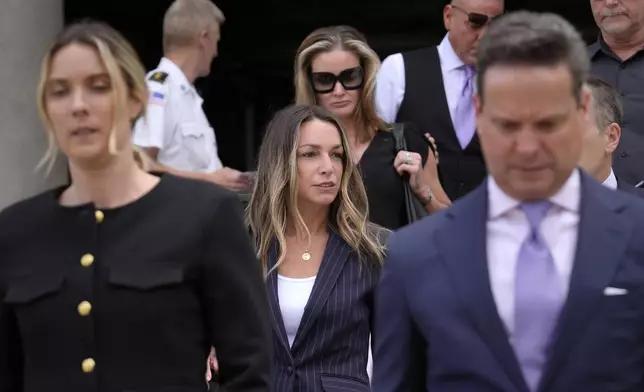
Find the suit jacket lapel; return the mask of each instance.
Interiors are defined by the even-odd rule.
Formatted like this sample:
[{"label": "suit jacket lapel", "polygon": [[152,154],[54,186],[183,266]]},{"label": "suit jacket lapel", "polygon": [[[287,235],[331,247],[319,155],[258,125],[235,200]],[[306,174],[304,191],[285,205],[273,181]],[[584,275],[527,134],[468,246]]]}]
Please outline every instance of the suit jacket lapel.
[{"label": "suit jacket lapel", "polygon": [[487,187],[485,183],[459,202],[446,212],[452,223],[440,233],[439,250],[446,265],[449,275],[473,325],[510,380],[519,391],[528,391],[506,330],[498,312],[491,289],[488,269],[486,247],[487,199]]},{"label": "suit jacket lapel", "polygon": [[334,288],[337,281],[351,252],[350,248],[338,234],[331,231],[319,270],[310,296],[304,311],[291,351],[295,352],[302,342],[326,303],[331,292]]},{"label": "suit jacket lapel", "polygon": [[[290,353],[290,347],[285,329],[284,323],[279,302],[277,275],[277,268],[268,275],[266,283],[271,314],[271,322],[274,330],[277,335],[279,341],[287,353]],[[278,247],[276,241],[269,250],[268,265],[269,271],[275,264],[278,257]]]},{"label": "suit jacket lapel", "polygon": [[550,358],[541,383],[541,390],[545,391],[559,369],[563,368],[563,364],[584,327],[589,324],[589,320],[603,296],[603,290],[608,286],[623,255],[632,229],[632,223],[618,214],[625,209],[625,204],[611,193],[616,192],[605,188],[583,174],[582,179],[582,192],[577,247],[567,300],[562,310],[558,325],[553,336],[553,344],[550,354]]}]

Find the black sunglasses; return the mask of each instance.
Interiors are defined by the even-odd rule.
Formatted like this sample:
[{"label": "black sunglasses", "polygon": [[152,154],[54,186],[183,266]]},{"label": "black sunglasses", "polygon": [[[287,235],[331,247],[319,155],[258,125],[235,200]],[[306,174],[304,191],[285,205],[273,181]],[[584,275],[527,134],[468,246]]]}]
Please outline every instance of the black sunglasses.
[{"label": "black sunglasses", "polygon": [[464,13],[468,17],[468,21],[471,27],[475,29],[479,29],[485,26],[492,21],[500,16],[500,15],[492,17],[484,14],[472,12],[468,12],[465,10],[457,6],[452,4],[451,7],[455,9]]},{"label": "black sunglasses", "polygon": [[353,68],[345,69],[337,75],[330,72],[311,72],[309,75],[311,85],[316,94],[324,94],[332,92],[339,81],[345,90],[356,90],[362,88],[364,84],[364,72],[362,67],[355,67]]}]

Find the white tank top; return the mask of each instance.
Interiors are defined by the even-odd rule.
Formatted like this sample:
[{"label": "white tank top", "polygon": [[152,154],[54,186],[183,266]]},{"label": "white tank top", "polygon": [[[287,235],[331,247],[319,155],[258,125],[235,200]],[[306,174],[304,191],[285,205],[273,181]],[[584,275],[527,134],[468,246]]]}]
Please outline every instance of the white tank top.
[{"label": "white tank top", "polygon": [[316,276],[305,278],[291,278],[278,275],[278,294],[281,312],[290,347],[292,346],[303,315],[304,310],[311,294],[313,286],[315,282]]}]

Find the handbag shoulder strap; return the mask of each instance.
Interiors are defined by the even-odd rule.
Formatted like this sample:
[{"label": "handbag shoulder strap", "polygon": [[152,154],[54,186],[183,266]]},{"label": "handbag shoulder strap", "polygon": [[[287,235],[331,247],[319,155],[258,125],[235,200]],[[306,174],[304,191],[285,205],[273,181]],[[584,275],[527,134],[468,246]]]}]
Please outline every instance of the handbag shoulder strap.
[{"label": "handbag shoulder strap", "polygon": [[395,144],[396,152],[403,150],[407,150],[406,141],[405,142],[404,131],[404,124],[402,123],[395,123],[393,124],[392,133],[394,138]]},{"label": "handbag shoulder strap", "polygon": [[[412,191],[408,181],[409,176],[405,173],[404,177],[403,186],[405,201],[405,207],[408,223],[414,222],[415,221],[426,215],[426,211],[420,202],[415,196]],[[396,155],[400,150],[408,151],[406,141],[404,135],[404,125],[400,123],[393,124],[392,132],[396,149]]]}]

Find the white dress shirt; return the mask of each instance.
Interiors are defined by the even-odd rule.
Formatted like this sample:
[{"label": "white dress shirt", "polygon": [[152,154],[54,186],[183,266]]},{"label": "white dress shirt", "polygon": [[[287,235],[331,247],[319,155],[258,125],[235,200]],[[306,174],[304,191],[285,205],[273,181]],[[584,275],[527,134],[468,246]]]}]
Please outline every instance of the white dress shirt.
[{"label": "white dress shirt", "polygon": [[618,187],[618,185],[616,177],[612,169],[612,167],[610,173],[608,177],[602,184],[607,187],[611,189],[616,190]]},{"label": "white dress shirt", "polygon": [[[378,73],[376,88],[376,104],[378,113],[383,120],[389,123],[394,123],[404,97],[406,84],[404,58],[400,52],[389,56],[384,60]],[[455,52],[450,42],[448,33],[437,47],[440,60],[443,80],[450,115],[453,121],[456,108],[459,101],[462,89],[466,82],[465,65]]]},{"label": "white dress shirt", "polygon": [[[218,155],[215,134],[202,108],[203,100],[180,68],[170,60],[163,57],[157,68],[148,74],[147,85],[149,92],[149,99],[145,116],[135,123],[133,138],[134,145],[144,148],[159,148],[158,161],[162,164],[175,169],[194,172],[212,172],[223,167]],[[162,72],[168,75],[163,82],[148,79],[156,72]]]},{"label": "white dress shirt", "polygon": [[[529,235],[530,227],[525,214],[520,208],[520,203],[502,191],[491,176],[488,179],[487,258],[492,293],[500,316],[504,323],[511,339],[514,328],[515,274],[517,261],[521,246]],[[581,189],[581,180],[579,171],[575,170],[559,191],[549,199],[554,204],[541,223],[540,232],[552,255],[564,295],[567,296],[577,243]]]}]

